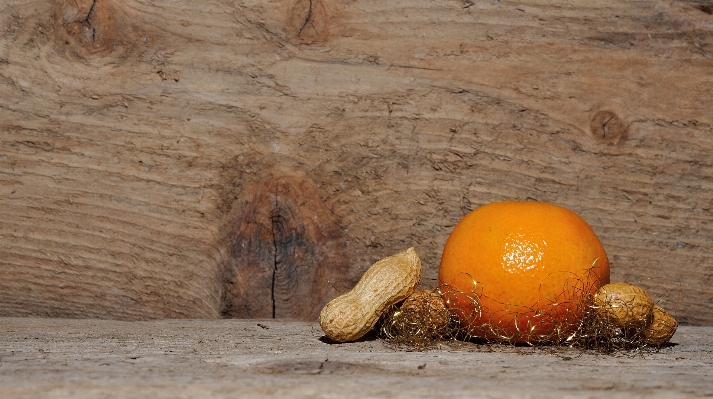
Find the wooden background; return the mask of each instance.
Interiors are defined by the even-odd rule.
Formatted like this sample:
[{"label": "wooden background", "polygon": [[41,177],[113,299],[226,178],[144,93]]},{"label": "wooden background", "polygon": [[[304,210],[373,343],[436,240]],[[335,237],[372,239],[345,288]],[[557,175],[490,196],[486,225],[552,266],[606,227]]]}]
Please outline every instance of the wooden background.
[{"label": "wooden background", "polygon": [[411,246],[417,247],[425,266],[422,284],[434,286],[441,249],[452,227],[470,209],[489,202],[508,199],[550,201],[574,209],[590,223],[609,253],[613,280],[638,283],[684,324],[711,325],[713,318],[713,3],[702,1],[661,1],[293,0],[261,1],[95,0],[3,0],[0,11],[0,316],[94,317],[115,319],[252,317],[313,319],[325,301],[350,287],[371,262]]}]

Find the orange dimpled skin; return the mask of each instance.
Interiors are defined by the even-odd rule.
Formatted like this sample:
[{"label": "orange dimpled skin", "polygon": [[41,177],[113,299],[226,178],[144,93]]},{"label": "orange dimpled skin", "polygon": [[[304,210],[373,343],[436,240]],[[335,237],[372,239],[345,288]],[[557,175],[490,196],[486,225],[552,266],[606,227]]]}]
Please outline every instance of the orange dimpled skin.
[{"label": "orange dimpled skin", "polygon": [[447,302],[471,335],[488,340],[519,343],[554,342],[567,338],[578,326],[584,309],[600,286],[609,282],[609,263],[602,245],[589,225],[573,211],[550,203],[509,201],[489,204],[478,208],[466,215],[449,236],[444,249],[439,270],[439,284]]}]

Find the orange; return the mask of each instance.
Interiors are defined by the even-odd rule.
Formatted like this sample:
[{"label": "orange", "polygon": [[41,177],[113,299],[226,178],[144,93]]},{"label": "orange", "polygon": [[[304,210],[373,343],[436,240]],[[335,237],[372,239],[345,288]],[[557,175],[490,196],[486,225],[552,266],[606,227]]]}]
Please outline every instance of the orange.
[{"label": "orange", "polygon": [[521,343],[557,342],[567,339],[579,326],[585,309],[600,286],[609,282],[609,262],[602,245],[590,226],[573,211],[550,203],[506,201],[488,204],[473,210],[458,223],[448,238],[444,248],[439,271],[439,284],[449,308],[456,314],[470,335],[490,341]]}]

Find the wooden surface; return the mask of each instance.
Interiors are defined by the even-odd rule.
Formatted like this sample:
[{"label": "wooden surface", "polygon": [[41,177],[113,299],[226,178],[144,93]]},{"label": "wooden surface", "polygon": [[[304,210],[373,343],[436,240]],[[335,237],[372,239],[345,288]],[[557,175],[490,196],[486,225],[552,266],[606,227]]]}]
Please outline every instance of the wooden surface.
[{"label": "wooden surface", "polygon": [[424,286],[434,285],[442,246],[454,224],[469,210],[487,202],[509,199],[551,201],[577,211],[594,227],[610,257],[613,280],[639,284],[684,324],[712,325],[713,321],[713,21],[710,4],[700,1],[382,1],[280,0],[276,1],[80,0],[4,0],[0,10],[0,314],[129,319],[247,317],[313,317],[325,301],[348,288],[370,263],[414,245],[424,259]]},{"label": "wooden surface", "polygon": [[503,347],[447,342],[439,350],[412,352],[390,347],[379,339],[347,344],[325,343],[317,323],[293,322],[270,320],[173,320],[142,322],[44,319],[0,318],[0,398],[173,398],[206,397],[369,398],[373,397],[414,398],[439,397],[498,398],[522,397],[539,398],[589,398],[594,397],[623,398],[706,397],[713,394],[713,327],[682,327],[671,340],[677,345],[656,352],[626,355],[601,355],[549,348]]}]

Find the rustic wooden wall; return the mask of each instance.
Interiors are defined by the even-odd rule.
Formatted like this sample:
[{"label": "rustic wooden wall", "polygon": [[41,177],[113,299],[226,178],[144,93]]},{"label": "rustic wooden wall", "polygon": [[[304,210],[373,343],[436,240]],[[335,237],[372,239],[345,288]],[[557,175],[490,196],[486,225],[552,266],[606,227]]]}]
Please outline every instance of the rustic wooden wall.
[{"label": "rustic wooden wall", "polygon": [[701,1],[391,0],[180,1],[176,0],[4,0],[0,7],[0,314],[131,319],[175,317],[313,317],[321,304],[349,286],[372,261],[414,245],[425,262],[424,285],[434,285],[441,249],[450,230],[467,211],[486,202],[508,199],[551,201],[578,211],[601,237],[612,263],[612,278],[640,284],[685,324],[712,324],[713,313],[713,5]]}]

